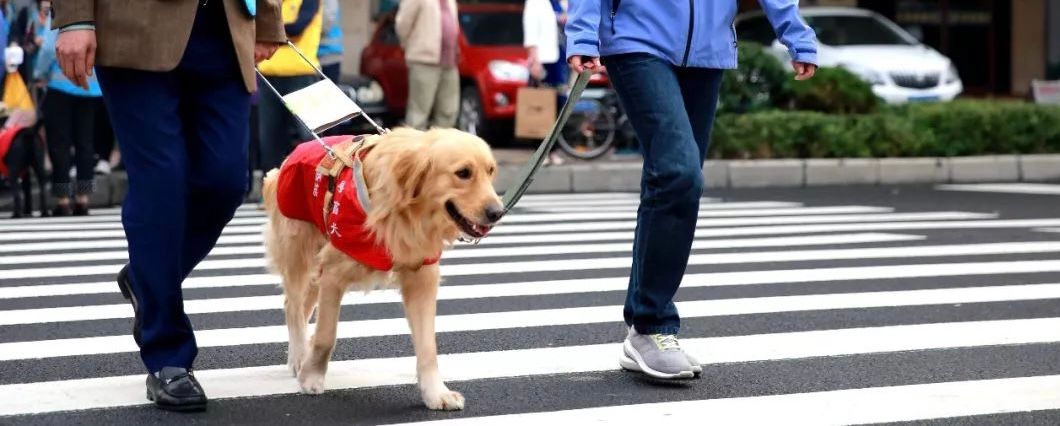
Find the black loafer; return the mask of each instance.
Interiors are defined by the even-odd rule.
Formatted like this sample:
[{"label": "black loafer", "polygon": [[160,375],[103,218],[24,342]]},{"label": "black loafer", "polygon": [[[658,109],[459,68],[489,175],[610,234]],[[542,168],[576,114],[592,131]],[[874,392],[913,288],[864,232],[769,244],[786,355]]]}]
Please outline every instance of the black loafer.
[{"label": "black loafer", "polygon": [[132,290],[131,284],[129,280],[129,266],[127,263],[119,272],[116,279],[117,283],[123,297],[132,304],[134,311],[134,318],[133,335],[135,342],[139,345],[141,341],[141,324],[138,306],[139,305],[138,300]]},{"label": "black loafer", "polygon": [[157,407],[164,410],[185,412],[206,410],[207,398],[201,386],[190,370],[177,367],[164,367],[157,375],[149,374],[146,381],[147,393],[147,399],[154,402]]}]

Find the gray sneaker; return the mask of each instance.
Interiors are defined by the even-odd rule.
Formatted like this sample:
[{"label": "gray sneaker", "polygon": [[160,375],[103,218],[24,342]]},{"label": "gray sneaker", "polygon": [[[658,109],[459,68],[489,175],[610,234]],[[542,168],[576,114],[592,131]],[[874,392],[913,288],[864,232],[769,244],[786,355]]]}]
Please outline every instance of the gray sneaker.
[{"label": "gray sneaker", "polygon": [[693,372],[695,377],[699,377],[703,370],[701,365],[699,361],[690,354],[686,352],[685,354],[688,360],[692,367]]},{"label": "gray sneaker", "polygon": [[631,327],[623,345],[623,353],[619,360],[622,367],[627,370],[641,372],[658,379],[683,379],[692,378],[696,375],[695,368],[699,366],[697,362],[694,367],[689,356],[682,351],[675,335],[669,334],[659,334],[643,335],[638,333]]}]

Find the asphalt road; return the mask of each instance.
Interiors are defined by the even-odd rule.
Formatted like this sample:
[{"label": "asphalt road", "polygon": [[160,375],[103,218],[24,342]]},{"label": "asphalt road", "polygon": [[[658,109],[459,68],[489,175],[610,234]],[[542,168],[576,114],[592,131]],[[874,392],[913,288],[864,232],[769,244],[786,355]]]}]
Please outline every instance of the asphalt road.
[{"label": "asphalt road", "polygon": [[468,400],[465,411],[445,413],[426,411],[415,388],[413,353],[396,293],[348,294],[324,396],[297,395],[297,384],[286,374],[286,339],[278,281],[263,270],[259,227],[265,218],[250,206],[240,211],[215,250],[186,283],[184,295],[201,346],[196,371],[212,400],[206,413],[174,414],[156,410],[143,399],[143,372],[130,333],[132,312],[111,280],[126,258],[117,210],[97,210],[91,218],[0,220],[0,424],[382,424],[442,420],[480,424],[645,424],[835,424],[913,422],[920,424],[1060,424],[1060,186],[1011,184],[997,187],[858,187],[711,191],[703,200],[696,244],[678,300],[682,317],[682,345],[705,364],[702,379],[664,384],[618,370],[617,358],[625,331],[621,321],[636,200],[633,194],[546,195],[525,197],[520,209],[479,246],[459,246],[442,258],[444,281],[437,313],[442,376]]}]

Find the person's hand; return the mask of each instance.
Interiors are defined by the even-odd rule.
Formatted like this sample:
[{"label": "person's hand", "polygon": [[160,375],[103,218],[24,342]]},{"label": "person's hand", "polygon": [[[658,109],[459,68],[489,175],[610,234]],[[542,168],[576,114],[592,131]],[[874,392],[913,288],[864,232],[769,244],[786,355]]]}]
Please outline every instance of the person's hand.
[{"label": "person's hand", "polygon": [[800,80],[798,81],[806,80],[814,76],[818,65],[808,63],[793,61],[792,63],[795,73],[795,80]]},{"label": "person's hand", "polygon": [[575,72],[580,73],[588,69],[594,73],[604,72],[605,68],[601,63],[599,57],[584,57],[576,55],[569,58],[569,63],[571,67]]},{"label": "person's hand", "polygon": [[533,61],[531,64],[529,69],[531,77],[539,81],[544,79],[545,74],[545,70],[542,64],[538,61]]},{"label": "person's hand", "polygon": [[557,17],[558,21],[561,26],[565,26],[567,22],[568,18],[568,16],[566,12],[564,12]]},{"label": "person's hand", "polygon": [[56,56],[60,67],[66,77],[76,85],[84,89],[88,89],[88,78],[91,74],[94,64],[97,45],[95,31],[87,29],[61,32],[56,41]]},{"label": "person's hand", "polygon": [[264,42],[256,42],[254,52],[255,63],[259,63],[272,57],[281,44],[280,43]]}]

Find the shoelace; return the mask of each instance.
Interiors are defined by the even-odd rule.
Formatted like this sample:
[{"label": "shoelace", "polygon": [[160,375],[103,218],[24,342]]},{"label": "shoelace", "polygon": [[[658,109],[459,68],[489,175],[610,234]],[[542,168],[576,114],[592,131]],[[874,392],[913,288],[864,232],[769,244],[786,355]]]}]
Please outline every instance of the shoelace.
[{"label": "shoelace", "polygon": [[656,334],[651,336],[658,347],[662,350],[681,350],[677,339],[675,335],[669,334]]}]

